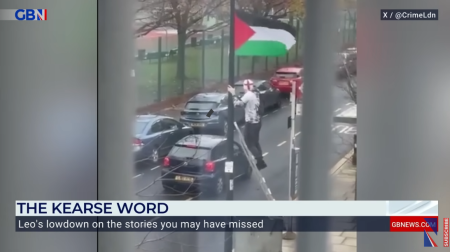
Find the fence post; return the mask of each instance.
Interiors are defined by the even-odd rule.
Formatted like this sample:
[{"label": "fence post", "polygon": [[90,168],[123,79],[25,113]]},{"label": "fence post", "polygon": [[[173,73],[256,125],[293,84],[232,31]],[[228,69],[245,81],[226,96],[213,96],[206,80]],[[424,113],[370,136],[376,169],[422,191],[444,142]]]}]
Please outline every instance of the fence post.
[{"label": "fence post", "polygon": [[237,67],[236,72],[236,77],[239,77],[240,75],[240,61],[241,57],[237,56],[236,59],[237,60],[236,65],[236,69]]},{"label": "fence post", "polygon": [[252,56],[251,67],[251,74],[254,74],[256,57],[254,56]]},{"label": "fence post", "polygon": [[220,53],[221,51],[220,56],[221,54],[220,61],[220,82],[224,81],[223,80],[223,76],[224,60],[224,31],[222,28],[221,33],[221,46]]},{"label": "fence post", "polygon": [[345,46],[346,40],[345,42],[346,38],[346,29],[348,18],[348,13],[345,13],[344,18],[344,24],[342,29],[341,27],[342,33],[342,42]]},{"label": "fence post", "polygon": [[157,77],[157,101],[160,102],[162,101],[162,59],[161,55],[162,49],[162,37],[159,37],[158,40],[158,58]]},{"label": "fence post", "polygon": [[348,32],[347,30],[347,43],[351,42],[351,37],[352,33],[350,29],[350,28],[352,24],[353,18],[351,14],[349,12],[348,15],[349,16],[347,26],[348,24],[347,28]]},{"label": "fence post", "polygon": [[296,38],[295,55],[295,59],[298,60],[299,56],[300,37],[300,31],[301,33],[300,24],[300,19],[296,19],[296,23],[297,33]]},{"label": "fence post", "polygon": [[205,61],[206,57],[205,56],[206,52],[205,50],[206,44],[205,39],[206,41],[206,33],[204,30],[202,33],[202,50],[201,67],[201,81],[203,89],[205,86]]},{"label": "fence post", "polygon": [[266,55],[265,60],[265,71],[268,71],[268,58]]},{"label": "fence post", "polygon": [[357,21],[357,17],[356,13],[354,13],[353,18],[353,27],[352,31],[353,43],[354,41],[356,45],[356,29]]},{"label": "fence post", "polygon": [[[182,78],[178,81],[180,81],[180,87],[181,87],[179,95],[183,95],[185,91],[185,78]],[[183,76],[186,76],[186,72],[185,67],[186,69],[186,65],[187,64],[183,63],[183,67],[182,72],[183,70]],[[182,57],[184,58],[182,58],[183,62],[185,60],[186,48],[184,49],[184,53]],[[178,53],[177,52],[177,57],[181,57],[182,56]]]}]

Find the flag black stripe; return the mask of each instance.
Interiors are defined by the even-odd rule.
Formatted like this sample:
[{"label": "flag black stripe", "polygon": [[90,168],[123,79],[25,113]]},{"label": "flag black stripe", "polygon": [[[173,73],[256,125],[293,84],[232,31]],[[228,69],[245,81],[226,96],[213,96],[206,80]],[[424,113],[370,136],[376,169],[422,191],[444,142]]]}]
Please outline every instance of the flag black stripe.
[{"label": "flag black stripe", "polygon": [[242,10],[236,10],[236,16],[241,20],[246,23],[250,26],[265,27],[273,29],[280,29],[285,30],[290,33],[295,37],[297,37],[297,31],[295,27],[284,22],[257,15],[252,14],[244,11]]}]

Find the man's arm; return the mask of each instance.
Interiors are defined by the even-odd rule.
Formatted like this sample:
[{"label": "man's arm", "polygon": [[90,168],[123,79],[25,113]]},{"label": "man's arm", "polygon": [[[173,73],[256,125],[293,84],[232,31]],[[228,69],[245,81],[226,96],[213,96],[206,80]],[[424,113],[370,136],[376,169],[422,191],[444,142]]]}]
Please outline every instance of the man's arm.
[{"label": "man's arm", "polygon": [[249,92],[246,92],[239,100],[235,100],[234,103],[235,106],[240,106],[244,105],[248,102],[250,98],[249,99],[250,95]]}]

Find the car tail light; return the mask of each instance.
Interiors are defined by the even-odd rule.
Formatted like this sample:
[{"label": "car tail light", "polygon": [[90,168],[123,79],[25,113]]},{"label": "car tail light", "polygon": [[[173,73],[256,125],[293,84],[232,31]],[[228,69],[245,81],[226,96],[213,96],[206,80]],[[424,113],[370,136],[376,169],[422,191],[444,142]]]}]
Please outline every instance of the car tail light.
[{"label": "car tail light", "polygon": [[138,146],[142,146],[143,144],[141,140],[137,138],[134,138],[133,141],[133,145]]},{"label": "car tail light", "polygon": [[208,172],[214,172],[215,170],[215,163],[213,162],[207,162],[205,165],[205,170]]},{"label": "car tail light", "polygon": [[167,157],[165,157],[163,161],[163,166],[166,167],[170,166],[170,159]]}]

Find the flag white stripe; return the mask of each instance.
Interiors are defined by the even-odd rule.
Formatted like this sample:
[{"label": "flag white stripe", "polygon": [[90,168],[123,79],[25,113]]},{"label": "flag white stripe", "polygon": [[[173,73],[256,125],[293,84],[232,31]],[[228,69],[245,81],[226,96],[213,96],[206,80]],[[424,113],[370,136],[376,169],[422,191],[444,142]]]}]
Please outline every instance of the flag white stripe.
[{"label": "flag white stripe", "polygon": [[289,50],[294,44],[295,46],[296,41],[295,37],[290,33],[285,30],[279,29],[273,29],[265,27],[261,27],[251,26],[251,27],[255,32],[255,34],[248,40],[253,41],[273,41],[280,42],[286,45],[286,46]]}]

